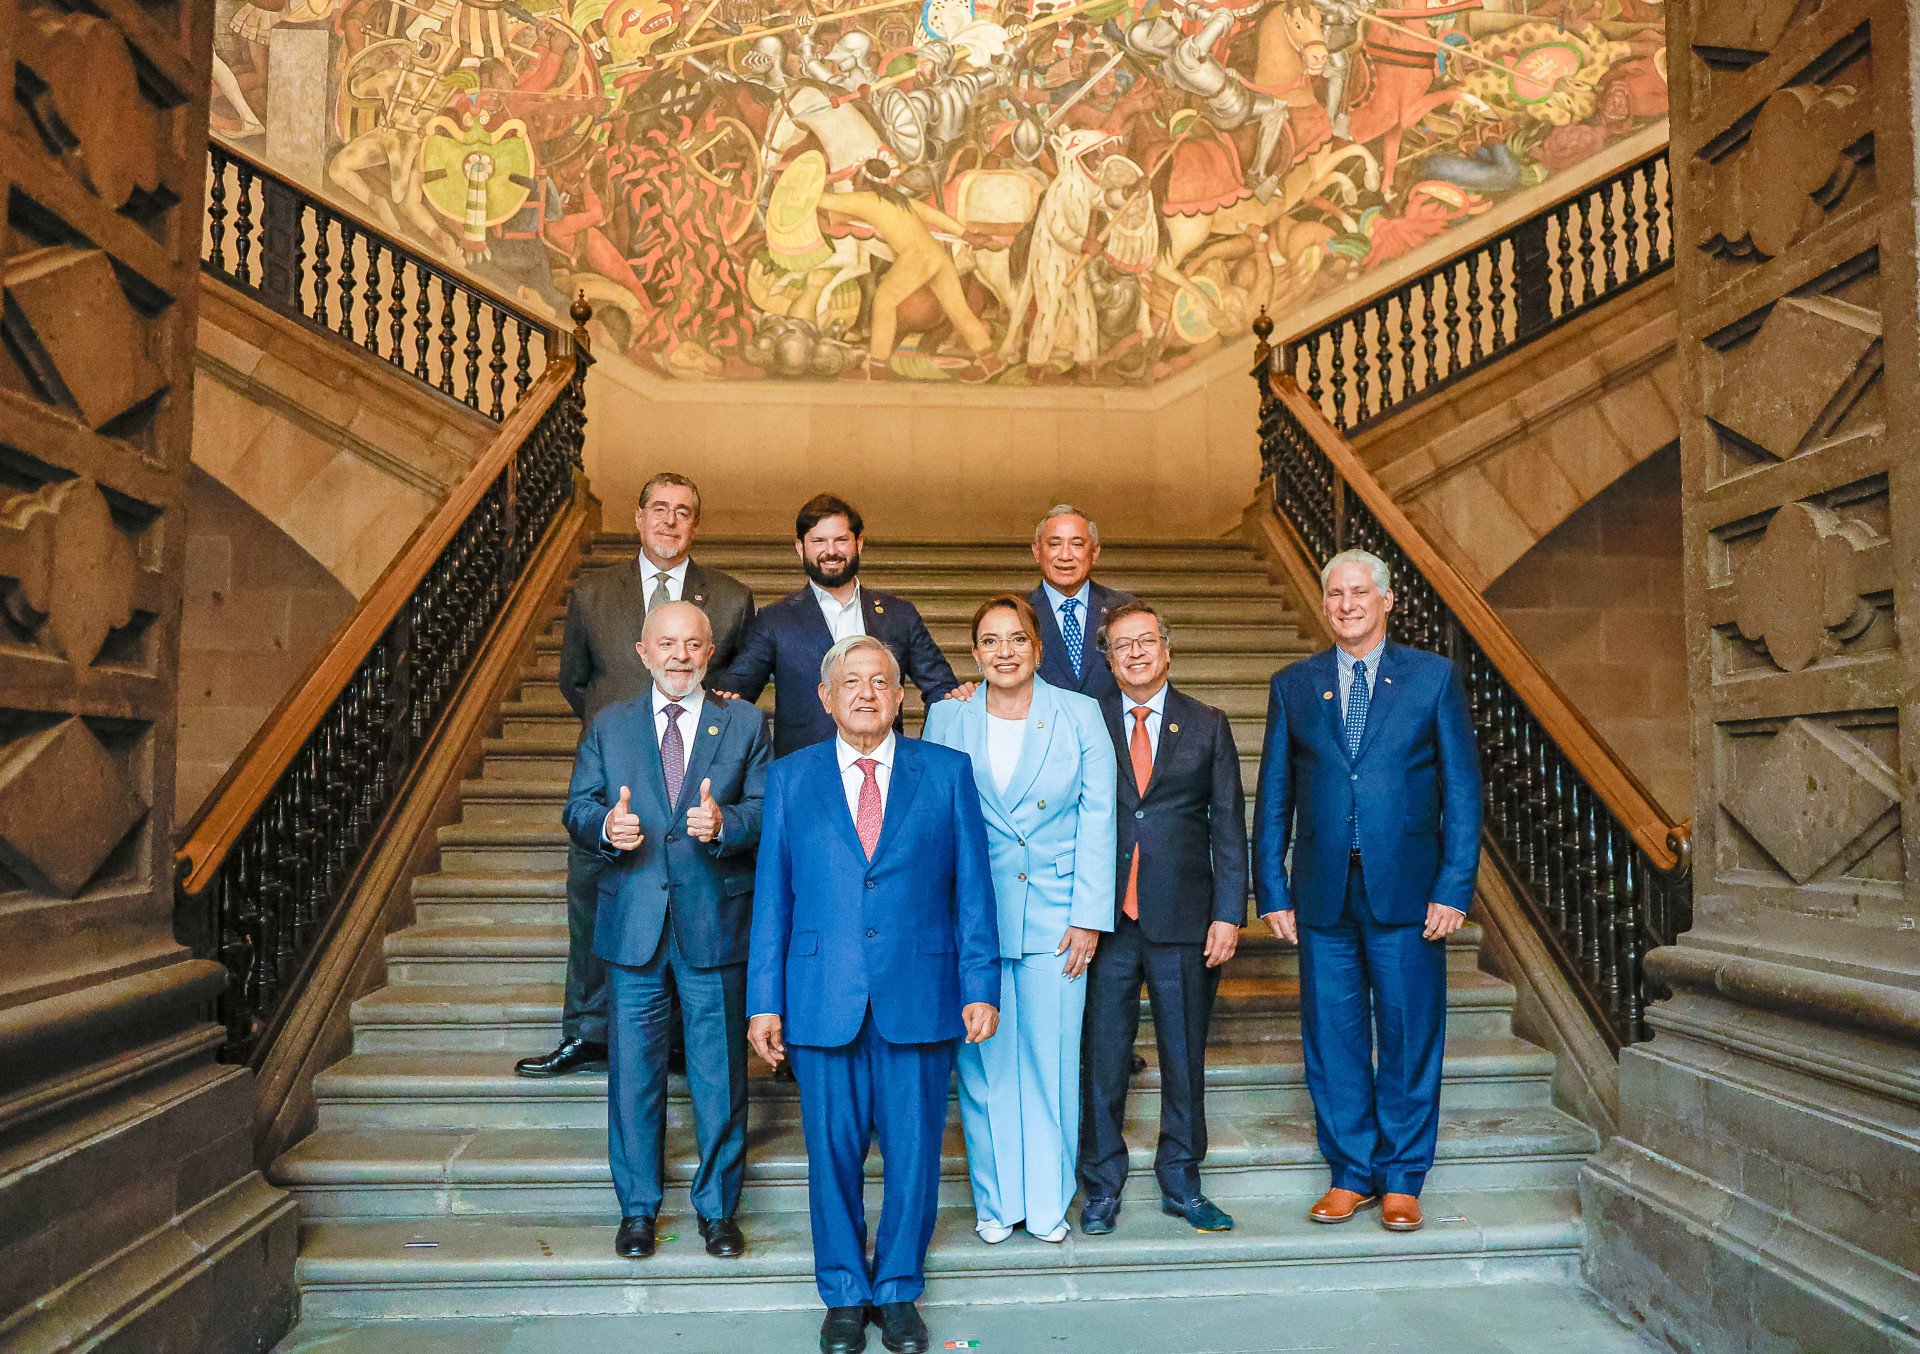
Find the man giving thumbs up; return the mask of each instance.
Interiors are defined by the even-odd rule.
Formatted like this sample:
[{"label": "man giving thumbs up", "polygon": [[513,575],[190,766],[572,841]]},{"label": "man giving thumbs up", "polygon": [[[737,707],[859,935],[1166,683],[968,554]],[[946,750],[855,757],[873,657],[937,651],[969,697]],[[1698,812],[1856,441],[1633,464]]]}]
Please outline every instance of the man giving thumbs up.
[{"label": "man giving thumbs up", "polygon": [[756,707],[702,689],[713,643],[706,613],[687,602],[664,602],[648,614],[637,650],[654,680],[649,693],[607,707],[595,717],[580,745],[564,818],[574,842],[605,860],[594,927],[594,952],[609,964],[609,1151],[622,1217],[615,1253],[635,1260],[653,1255],[661,1197],[668,1041],[665,1006],[676,989],[685,1031],[689,1088],[694,1103],[700,1161],[690,1191],[708,1253],[725,1259],[742,1255],[746,1242],[735,1217],[744,1170],[746,1111],[745,976],[757,842],[770,745],[764,718]]}]

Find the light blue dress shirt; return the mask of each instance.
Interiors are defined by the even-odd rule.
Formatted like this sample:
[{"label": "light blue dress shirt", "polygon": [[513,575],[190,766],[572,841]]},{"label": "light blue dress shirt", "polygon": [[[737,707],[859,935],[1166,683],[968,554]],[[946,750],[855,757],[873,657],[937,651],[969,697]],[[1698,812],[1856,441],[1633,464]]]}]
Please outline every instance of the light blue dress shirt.
[{"label": "light blue dress shirt", "polygon": [[[1090,616],[1090,581],[1084,581],[1077,592],[1071,595],[1071,599],[1077,602],[1077,618],[1082,629],[1086,651],[1091,651],[1094,637],[1088,628]],[[1063,603],[1070,599],[1068,594],[1062,593],[1049,582],[1043,579],[1042,584],[1057,626],[1064,628]]]},{"label": "light blue dress shirt", "polygon": [[1336,659],[1340,706],[1343,726],[1356,663],[1363,661],[1366,665],[1366,678],[1370,701],[1377,687],[1379,672],[1379,661],[1384,651],[1384,638],[1369,652],[1357,658],[1336,647]]}]

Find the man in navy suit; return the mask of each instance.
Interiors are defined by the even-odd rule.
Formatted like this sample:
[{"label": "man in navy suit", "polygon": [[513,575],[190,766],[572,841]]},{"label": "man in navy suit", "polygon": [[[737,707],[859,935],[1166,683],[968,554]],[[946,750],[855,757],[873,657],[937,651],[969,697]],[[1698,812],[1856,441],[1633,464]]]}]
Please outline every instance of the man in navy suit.
[{"label": "man in navy suit", "polygon": [[1203,1232],[1231,1231],[1234,1220],[1204,1196],[1198,1171],[1207,1149],[1204,1097],[1205,1051],[1220,967],[1234,956],[1246,910],[1248,855],[1240,765],[1227,714],[1170,686],[1171,634],[1153,607],[1130,600],[1110,609],[1096,639],[1115,670],[1119,690],[1099,702],[1119,760],[1118,916],[1089,967],[1083,1065],[1083,1114],[1078,1171],[1085,1198],[1080,1229],[1089,1236],[1113,1232],[1129,1166],[1123,1123],[1143,982],[1151,1000],[1160,1073],[1160,1128],[1155,1167],[1165,1210]]},{"label": "man in navy suit", "polygon": [[1092,581],[1091,574],[1100,557],[1098,525],[1070,504],[1060,504],[1049,509],[1035,528],[1032,552],[1043,573],[1043,581],[1028,597],[1039,619],[1042,660],[1037,675],[1051,685],[1098,699],[1113,697],[1118,689],[1106,655],[1092,642],[1111,607],[1132,600],[1131,595]]},{"label": "man in navy suit", "polygon": [[834,737],[834,723],[814,693],[821,660],[836,641],[864,633],[882,641],[929,705],[961,685],[912,604],[895,595],[863,589],[858,580],[864,542],[862,517],[852,504],[823,493],[802,506],[796,518],[796,549],[809,581],[807,586],[766,607],[754,618],[738,656],[712,679],[716,688],[756,701],[771,677],[775,687],[774,747],[777,758]]},{"label": "man in navy suit", "polygon": [[[942,1143],[957,1041],[982,1042],[996,1030],[1000,997],[999,942],[986,832],[970,761],[964,753],[895,735],[903,684],[893,650],[870,635],[837,640],[821,661],[817,692],[837,735],[776,762],[768,778],[748,972],[749,1040],[762,1058],[777,1065],[791,1053],[801,1098],[817,1288],[828,1309],[820,1336],[823,1354],[857,1354],[870,1318],[879,1321],[885,1346],[898,1354],[929,1349],[927,1328],[915,1308],[937,1209]],[[862,1192],[865,1159],[876,1136],[882,1153],[884,1201],[871,1265]]]},{"label": "man in navy suit", "polygon": [[709,617],[693,602],[670,600],[648,613],[639,647],[651,677],[651,691],[607,707],[594,719],[580,745],[563,820],[575,845],[602,860],[593,950],[606,964],[610,1011],[609,1152],[622,1218],[614,1249],[630,1259],[653,1255],[662,1190],[670,1005],[677,988],[700,1158],[690,1193],[707,1251],[720,1258],[738,1258],[746,1244],[735,1217],[744,1170],[747,1103],[745,1027],[746,965],[754,883],[753,852],[758,842],[770,746],[763,714],[755,707],[701,689],[713,643]]},{"label": "man in navy suit", "polygon": [[1378,1201],[1387,1229],[1410,1232],[1422,1224],[1418,1197],[1435,1152],[1446,1012],[1445,939],[1463,923],[1475,889],[1482,801],[1477,752],[1463,684],[1449,659],[1385,640],[1393,598],[1386,564],[1363,550],[1338,553],[1322,570],[1323,610],[1336,642],[1332,650],[1281,670],[1272,680],[1255,815],[1254,863],[1257,905],[1277,937],[1299,944],[1306,1080],[1314,1102],[1319,1146],[1332,1171],[1332,1187],[1308,1212],[1313,1221],[1336,1224]]}]

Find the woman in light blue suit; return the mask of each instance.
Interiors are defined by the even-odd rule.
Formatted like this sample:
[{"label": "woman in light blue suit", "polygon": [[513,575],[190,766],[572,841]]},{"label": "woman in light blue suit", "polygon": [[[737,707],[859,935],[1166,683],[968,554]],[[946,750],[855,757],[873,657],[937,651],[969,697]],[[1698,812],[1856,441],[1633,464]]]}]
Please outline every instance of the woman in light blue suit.
[{"label": "woman in light blue suit", "polygon": [[1081,1115],[1079,1071],[1086,971],[1101,933],[1113,930],[1115,909],[1116,757],[1097,701],[1038,680],[1039,628],[1033,608],[1022,596],[989,598],[972,617],[973,652],[984,677],[984,693],[972,699],[937,702],[928,710],[924,738],[969,753],[987,827],[998,916],[1002,986],[999,1030],[992,1040],[962,1046],[958,1059],[961,1109],[980,1236],[991,1245],[1003,1241],[1020,1222],[1039,1240],[1058,1243],[1068,1235],[1067,1211],[1073,1197]]}]

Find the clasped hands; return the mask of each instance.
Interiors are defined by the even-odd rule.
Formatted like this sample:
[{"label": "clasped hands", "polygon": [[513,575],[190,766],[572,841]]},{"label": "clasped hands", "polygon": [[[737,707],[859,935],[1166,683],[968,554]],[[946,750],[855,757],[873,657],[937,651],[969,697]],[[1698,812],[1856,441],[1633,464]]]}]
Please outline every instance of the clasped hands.
[{"label": "clasped hands", "polygon": [[[773,1014],[754,1015],[749,1021],[747,1031],[748,1040],[755,1053],[770,1065],[777,1066],[787,1057],[782,1016]],[[973,1044],[983,1043],[995,1034],[998,1023],[998,1011],[994,1005],[984,1002],[967,1003],[962,1012],[966,1043]]]},{"label": "clasped hands", "polygon": [[[620,788],[619,799],[607,815],[603,828],[608,844],[616,850],[626,851],[638,847],[644,839],[638,817],[630,808],[631,792],[624,784]],[[723,826],[723,811],[711,793],[711,778],[706,778],[701,783],[698,802],[687,810],[686,825],[689,836],[704,843],[711,843],[719,836]]]},{"label": "clasped hands", "polygon": [[[1429,901],[1422,933],[1423,939],[1430,941],[1442,940],[1457,931],[1464,922],[1465,916],[1459,909]],[[1297,945],[1299,941],[1296,912],[1290,908],[1264,914],[1271,931],[1275,937]]]}]

